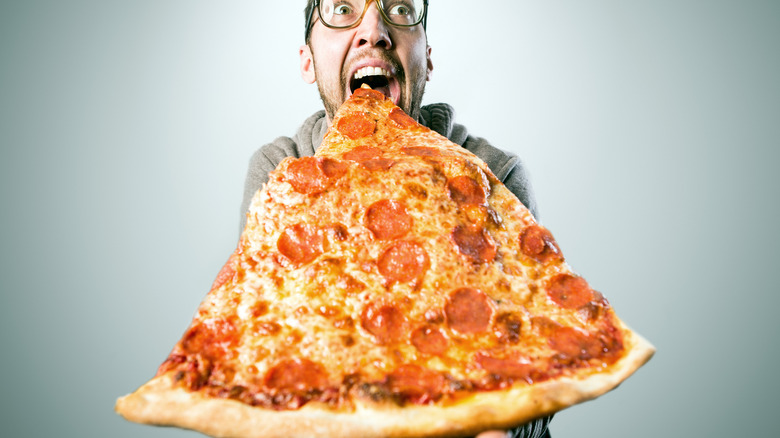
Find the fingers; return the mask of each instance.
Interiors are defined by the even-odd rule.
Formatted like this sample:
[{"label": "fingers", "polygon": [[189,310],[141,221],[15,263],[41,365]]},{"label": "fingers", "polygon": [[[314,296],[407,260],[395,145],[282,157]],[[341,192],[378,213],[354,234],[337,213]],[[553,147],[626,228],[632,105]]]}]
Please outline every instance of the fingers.
[{"label": "fingers", "polygon": [[489,431],[483,432],[477,435],[475,438],[507,438],[509,434],[505,431],[499,431],[495,430],[497,431]]}]

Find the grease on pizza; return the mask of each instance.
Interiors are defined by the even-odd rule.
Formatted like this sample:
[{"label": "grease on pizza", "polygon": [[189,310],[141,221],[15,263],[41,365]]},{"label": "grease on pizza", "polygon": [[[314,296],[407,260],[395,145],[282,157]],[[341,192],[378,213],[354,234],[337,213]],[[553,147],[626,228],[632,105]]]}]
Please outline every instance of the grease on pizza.
[{"label": "grease on pizza", "polygon": [[340,108],[316,156],[284,159],[252,201],[245,231],[183,336],[150,382],[117,402],[116,410],[130,421],[190,428],[218,437],[367,436],[468,436],[487,429],[511,427],[603,394],[619,384],[652,356],[653,346],[622,324],[605,298],[569,267],[552,234],[540,224],[477,157],[413,120],[375,90],[359,90]]}]

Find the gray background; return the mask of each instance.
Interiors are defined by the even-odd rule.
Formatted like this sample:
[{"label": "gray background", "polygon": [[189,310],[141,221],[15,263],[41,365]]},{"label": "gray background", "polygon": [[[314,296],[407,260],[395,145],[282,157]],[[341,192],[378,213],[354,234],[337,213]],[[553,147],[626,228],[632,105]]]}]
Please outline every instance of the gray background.
[{"label": "gray background", "polygon": [[[776,434],[778,338],[778,150],[780,135],[780,2],[750,0],[571,0],[467,2],[432,1],[428,30],[435,68],[425,102],[449,101],[472,132],[522,156],[531,173],[544,222],[555,234],[570,264],[608,297],[622,318],[658,346],[657,356],[615,392],[558,414],[552,427],[554,437],[690,437],[770,436]],[[11,437],[184,437],[197,433],[133,425],[113,414],[113,400],[147,380],[181,335],[209,285],[236,242],[244,174],[253,149],[279,135],[291,135],[304,118],[320,107],[315,87],[299,80],[297,51],[302,39],[302,2],[232,1],[3,0],[0,4],[0,187],[2,264],[0,434]]]}]

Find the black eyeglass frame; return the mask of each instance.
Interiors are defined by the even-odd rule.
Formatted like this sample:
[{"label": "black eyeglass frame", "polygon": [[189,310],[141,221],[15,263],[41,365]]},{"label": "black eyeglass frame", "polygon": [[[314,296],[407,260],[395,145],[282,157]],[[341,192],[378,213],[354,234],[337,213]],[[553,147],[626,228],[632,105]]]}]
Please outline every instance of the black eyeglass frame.
[{"label": "black eyeglass frame", "polygon": [[[323,20],[321,20],[326,27],[334,29],[348,29],[358,26],[361,22],[369,3],[373,1],[377,1],[379,6],[380,13],[384,21],[392,26],[403,27],[411,27],[422,24],[424,30],[427,30],[427,22],[428,0],[423,0],[423,13],[421,18],[416,22],[412,24],[400,24],[392,22],[386,15],[381,4],[383,0],[367,0],[366,7],[360,19],[353,24],[348,26],[334,26],[327,23]],[[305,37],[305,41],[308,45],[312,23],[313,25],[312,18],[315,10],[317,10],[318,15],[320,14],[319,9],[321,4],[320,0],[315,0],[313,3],[306,20]]]}]

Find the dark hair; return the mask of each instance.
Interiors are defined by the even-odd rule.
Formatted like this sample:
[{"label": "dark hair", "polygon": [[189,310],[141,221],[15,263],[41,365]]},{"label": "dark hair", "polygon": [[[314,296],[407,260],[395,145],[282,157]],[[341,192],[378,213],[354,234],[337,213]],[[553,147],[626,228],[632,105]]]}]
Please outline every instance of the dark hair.
[{"label": "dark hair", "polygon": [[305,29],[305,43],[308,44],[309,40],[310,30],[313,17],[312,16],[315,5],[315,0],[307,0],[306,6],[304,10],[304,20],[306,28]]}]

